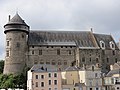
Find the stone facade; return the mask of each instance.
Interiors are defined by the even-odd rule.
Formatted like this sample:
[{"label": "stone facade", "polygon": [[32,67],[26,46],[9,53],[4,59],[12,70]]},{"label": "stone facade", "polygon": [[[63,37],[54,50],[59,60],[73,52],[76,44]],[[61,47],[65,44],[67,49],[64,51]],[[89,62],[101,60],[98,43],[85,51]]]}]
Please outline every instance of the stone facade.
[{"label": "stone facade", "polygon": [[99,67],[101,67],[103,72],[109,70],[109,65],[119,61],[119,50],[114,40],[111,35],[97,34],[94,33],[90,31],[42,31],[35,31],[29,30],[29,26],[24,22],[18,14],[17,14],[3,27],[5,27],[6,41],[6,54],[4,72],[5,74],[22,72],[25,66],[29,67],[30,68],[35,64],[49,64],[54,65],[57,67],[55,68],[64,69],[71,65],[76,65],[79,67],[95,64],[93,65],[99,65]]}]

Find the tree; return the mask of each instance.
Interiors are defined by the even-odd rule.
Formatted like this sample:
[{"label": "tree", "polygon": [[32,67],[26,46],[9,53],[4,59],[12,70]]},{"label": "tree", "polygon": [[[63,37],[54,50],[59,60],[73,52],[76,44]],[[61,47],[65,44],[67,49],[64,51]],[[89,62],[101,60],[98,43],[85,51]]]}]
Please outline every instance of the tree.
[{"label": "tree", "polygon": [[6,88],[4,89],[10,88],[14,88],[14,82],[13,84],[14,77],[11,73],[10,75],[1,74],[0,77],[0,88]]},{"label": "tree", "polygon": [[4,60],[0,60],[0,74],[3,73],[4,65]]},{"label": "tree", "polygon": [[29,68],[25,66],[22,73],[16,74],[15,75],[11,74],[7,75],[2,73],[3,71],[4,65],[4,61],[0,61],[0,67],[1,71],[0,78],[0,88],[4,88],[5,89],[10,88],[14,89],[15,88],[25,89],[26,90],[27,88],[27,71],[31,68]]}]

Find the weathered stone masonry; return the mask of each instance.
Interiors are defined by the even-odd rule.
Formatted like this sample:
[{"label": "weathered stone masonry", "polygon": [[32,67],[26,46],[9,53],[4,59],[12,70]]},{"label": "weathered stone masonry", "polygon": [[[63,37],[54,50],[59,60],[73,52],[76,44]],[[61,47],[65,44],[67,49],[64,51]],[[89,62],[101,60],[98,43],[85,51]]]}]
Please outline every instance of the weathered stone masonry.
[{"label": "weathered stone masonry", "polygon": [[109,70],[109,66],[110,64],[114,64],[115,62],[120,61],[119,54],[119,50],[114,40],[111,35],[100,34],[96,34],[90,31],[39,31],[29,30],[29,26],[22,19],[17,13],[12,19],[10,19],[8,23],[4,26],[5,30],[4,32],[6,35],[6,53],[4,71],[5,74],[14,73],[12,74],[21,73],[26,65],[27,67],[31,68],[34,64],[42,64],[44,65],[49,64],[54,65],[59,69],[63,69],[71,65],[76,65],[80,67],[88,65],[93,65],[91,64],[97,65],[101,68],[103,72]]}]

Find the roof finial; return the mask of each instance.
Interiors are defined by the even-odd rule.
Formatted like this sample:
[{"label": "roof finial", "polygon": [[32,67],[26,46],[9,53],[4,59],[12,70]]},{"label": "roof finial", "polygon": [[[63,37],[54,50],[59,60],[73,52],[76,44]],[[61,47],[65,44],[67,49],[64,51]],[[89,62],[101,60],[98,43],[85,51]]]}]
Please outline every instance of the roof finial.
[{"label": "roof finial", "polygon": [[16,14],[18,14],[18,8],[16,8]]},{"label": "roof finial", "polygon": [[90,28],[91,32],[93,32],[93,28],[92,27]]},{"label": "roof finial", "polygon": [[8,21],[10,21],[10,16],[9,14]]}]

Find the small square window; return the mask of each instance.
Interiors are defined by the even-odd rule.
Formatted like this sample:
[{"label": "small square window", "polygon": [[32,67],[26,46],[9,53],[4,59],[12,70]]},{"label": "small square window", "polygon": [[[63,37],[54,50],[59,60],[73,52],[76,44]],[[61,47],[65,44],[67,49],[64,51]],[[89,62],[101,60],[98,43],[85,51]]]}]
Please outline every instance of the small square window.
[{"label": "small square window", "polygon": [[44,87],[44,82],[41,82],[41,87]]},{"label": "small square window", "polygon": [[7,41],[7,46],[9,46],[9,41]]},{"label": "small square window", "polygon": [[38,87],[38,82],[36,82],[36,87]]},{"label": "small square window", "polygon": [[41,75],[41,79],[44,79],[44,75]]},{"label": "small square window", "polygon": [[48,76],[51,77],[51,73],[49,73]]},{"label": "small square window", "polygon": [[54,77],[57,77],[57,73],[54,73]]},{"label": "small square window", "polygon": [[34,76],[37,78],[35,79],[38,79],[38,75]]},{"label": "small square window", "polygon": [[57,49],[57,55],[60,55],[60,49]]},{"label": "small square window", "polygon": [[39,50],[39,55],[42,55],[42,50]]},{"label": "small square window", "polygon": [[51,80],[49,80],[49,85],[51,85]]},{"label": "small square window", "polygon": [[32,50],[32,54],[34,54],[34,50]]},{"label": "small square window", "polygon": [[54,85],[57,85],[57,80],[54,80]]}]

